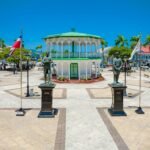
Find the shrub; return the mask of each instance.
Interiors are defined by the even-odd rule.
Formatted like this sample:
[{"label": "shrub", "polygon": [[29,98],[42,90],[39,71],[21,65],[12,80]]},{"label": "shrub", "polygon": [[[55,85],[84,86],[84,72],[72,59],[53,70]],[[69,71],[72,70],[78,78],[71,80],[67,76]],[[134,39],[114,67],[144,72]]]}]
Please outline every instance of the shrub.
[{"label": "shrub", "polygon": [[66,81],[70,80],[66,77],[63,77],[61,76],[57,78],[58,80],[62,81]]}]

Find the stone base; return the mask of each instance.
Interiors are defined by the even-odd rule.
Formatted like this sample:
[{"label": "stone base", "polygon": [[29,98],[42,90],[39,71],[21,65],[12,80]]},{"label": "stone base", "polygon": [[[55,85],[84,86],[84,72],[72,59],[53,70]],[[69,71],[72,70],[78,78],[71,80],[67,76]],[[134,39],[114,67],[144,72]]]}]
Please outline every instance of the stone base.
[{"label": "stone base", "polygon": [[141,107],[138,107],[137,110],[134,111],[138,114],[144,114],[144,112]]},{"label": "stone base", "polygon": [[126,86],[122,85],[124,84],[118,83],[116,84],[112,83],[114,84],[109,84],[110,88],[111,86],[112,96],[112,104],[110,109],[108,109],[109,113],[113,116],[126,116],[126,114],[123,109],[123,99],[124,91],[126,90]]},{"label": "stone base", "polygon": [[56,109],[53,109],[52,106],[53,100],[53,96],[52,92],[53,94],[53,89],[55,86],[55,84],[51,83],[42,83],[44,84],[40,84],[39,87],[40,88],[42,93],[41,104],[41,108],[40,112],[38,116],[38,118],[52,118],[54,117],[56,113]]},{"label": "stone base", "polygon": [[127,115],[123,110],[121,111],[115,111],[111,108],[109,108],[108,111],[109,112],[111,116],[127,116]]},{"label": "stone base", "polygon": [[50,111],[42,111],[42,109],[38,115],[38,118],[51,118],[55,117],[56,114],[57,116],[58,110],[59,109],[53,109]]},{"label": "stone base", "polygon": [[21,109],[16,110],[16,116],[24,116],[26,113],[24,109],[23,108],[19,108]]}]

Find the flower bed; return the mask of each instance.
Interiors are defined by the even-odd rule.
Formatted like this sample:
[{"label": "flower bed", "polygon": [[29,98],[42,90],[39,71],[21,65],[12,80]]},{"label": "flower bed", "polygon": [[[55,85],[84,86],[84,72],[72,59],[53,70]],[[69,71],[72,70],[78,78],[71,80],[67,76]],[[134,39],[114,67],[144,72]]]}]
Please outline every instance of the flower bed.
[{"label": "flower bed", "polygon": [[53,82],[60,83],[92,83],[102,81],[105,79],[101,76],[97,78],[92,78],[87,80],[85,79],[79,79],[81,80],[76,79],[72,80],[74,79],[69,80],[68,78],[63,78],[53,79],[52,78]]}]

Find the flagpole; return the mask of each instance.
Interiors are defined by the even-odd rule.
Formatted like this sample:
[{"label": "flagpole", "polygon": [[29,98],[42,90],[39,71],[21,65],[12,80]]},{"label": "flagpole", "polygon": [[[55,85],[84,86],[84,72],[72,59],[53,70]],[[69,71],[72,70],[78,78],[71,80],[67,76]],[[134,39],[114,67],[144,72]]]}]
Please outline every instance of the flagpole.
[{"label": "flagpole", "polygon": [[[140,41],[140,46],[139,59],[139,107],[134,111],[138,114],[144,114],[144,111],[142,110],[141,103],[141,43]],[[140,40],[140,39],[139,38],[139,40]]]},{"label": "flagpole", "polygon": [[[21,110],[22,108],[22,39],[21,39],[20,52],[20,91],[21,105]],[[21,37],[22,35],[22,30],[21,32]]]},{"label": "flagpole", "polygon": [[17,110],[17,112],[16,116],[24,116],[25,114],[25,112],[23,108],[22,107],[22,39],[23,33],[21,30],[21,37],[20,50],[20,98],[21,106],[19,110]]}]

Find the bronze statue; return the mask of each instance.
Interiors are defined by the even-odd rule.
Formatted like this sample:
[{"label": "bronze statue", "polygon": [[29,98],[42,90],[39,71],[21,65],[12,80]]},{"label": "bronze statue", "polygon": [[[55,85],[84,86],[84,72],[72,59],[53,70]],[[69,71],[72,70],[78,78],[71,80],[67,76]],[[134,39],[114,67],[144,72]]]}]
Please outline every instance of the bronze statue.
[{"label": "bronze statue", "polygon": [[113,69],[114,79],[113,84],[115,84],[120,83],[118,81],[120,73],[122,66],[122,61],[120,57],[119,59],[119,54],[117,51],[115,54],[116,57],[114,57],[113,62]]},{"label": "bronze statue", "polygon": [[[43,58],[42,62],[44,66],[44,75],[45,83],[49,83],[51,82],[51,65],[52,61],[50,56],[49,58],[49,53],[47,52],[45,57]],[[48,82],[47,81],[48,78]]]}]

